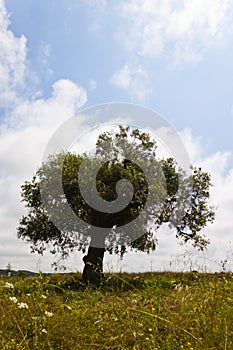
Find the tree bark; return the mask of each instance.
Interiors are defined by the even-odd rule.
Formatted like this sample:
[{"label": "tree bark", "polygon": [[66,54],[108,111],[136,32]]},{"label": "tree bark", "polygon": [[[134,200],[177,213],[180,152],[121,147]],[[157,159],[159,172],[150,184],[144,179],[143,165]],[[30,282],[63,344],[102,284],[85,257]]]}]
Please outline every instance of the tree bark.
[{"label": "tree bark", "polygon": [[90,230],[91,241],[90,244],[87,255],[82,258],[85,264],[82,276],[83,281],[88,284],[89,283],[99,288],[101,280],[104,276],[103,271],[103,260],[105,249],[105,244],[106,232],[102,230],[103,224],[107,221],[106,213],[104,216],[100,213],[93,210],[90,215],[90,223],[92,226]]},{"label": "tree bark", "polygon": [[106,248],[98,248],[90,246],[88,250],[88,252],[86,256],[84,256],[83,260],[85,264],[82,276],[83,281],[88,284],[88,283],[98,287],[100,286],[101,279],[103,278],[103,260],[105,249]]}]

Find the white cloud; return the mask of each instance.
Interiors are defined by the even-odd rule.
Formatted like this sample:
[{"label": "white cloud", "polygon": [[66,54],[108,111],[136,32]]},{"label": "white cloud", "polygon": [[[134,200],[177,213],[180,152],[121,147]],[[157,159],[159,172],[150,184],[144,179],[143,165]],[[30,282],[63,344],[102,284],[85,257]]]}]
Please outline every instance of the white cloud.
[{"label": "white cloud", "polygon": [[83,0],[84,4],[89,7],[89,13],[90,17],[88,29],[93,32],[96,32],[100,30],[103,26],[103,19],[106,14],[107,2],[107,0]]},{"label": "white cloud", "polygon": [[38,51],[38,62],[40,69],[44,75],[49,76],[53,75],[53,71],[51,67],[50,66],[51,47],[48,43],[42,41]]},{"label": "white cloud", "polygon": [[204,143],[201,137],[199,136],[194,137],[190,128],[187,128],[180,132],[179,135],[184,143],[185,146],[188,151],[189,157],[193,165],[194,164],[198,164],[201,160],[203,157],[204,152],[203,145]]},{"label": "white cloud", "polygon": [[125,64],[121,69],[114,73],[111,79],[111,83],[117,87],[125,90],[128,91],[128,92],[132,99],[136,99],[138,101],[144,101],[147,96],[150,92],[150,90],[147,86],[148,82],[148,75],[146,71],[143,67],[139,65],[135,66],[129,64]]},{"label": "white cloud", "polygon": [[120,40],[124,42],[127,50],[131,51],[138,55],[152,58],[157,57],[163,54],[175,65],[185,62],[195,62],[201,60],[206,51],[211,47],[217,45],[221,40],[225,40],[225,37],[231,29],[232,9],[232,0],[187,0],[183,1],[165,0],[132,0],[130,1],[122,1],[120,7],[120,13],[124,20],[120,36]]},{"label": "white cloud", "polygon": [[209,155],[205,155],[205,150],[203,150],[203,141],[200,137],[194,138],[190,130],[184,130],[181,134],[184,143],[190,155],[191,163],[197,166],[201,166],[203,170],[210,173],[211,177],[212,186],[210,190],[210,197],[211,203],[216,209],[216,218],[213,224],[208,227],[204,230],[211,241],[211,244],[209,248],[209,252],[206,253],[207,258],[220,262],[222,259],[226,258],[227,251],[229,250],[229,242],[231,242],[233,238],[233,220],[232,216],[233,204],[233,197],[232,193],[233,183],[233,170],[229,166],[233,154],[226,152],[217,152]]},{"label": "white cloud", "polygon": [[[14,266],[22,254],[26,255],[29,251],[25,244],[17,240],[16,235],[16,229],[20,217],[24,212],[24,208],[22,203],[20,203],[20,187],[24,181],[30,179],[42,160],[43,153],[49,139],[55,130],[66,120],[76,114],[79,109],[86,103],[87,99],[86,91],[82,87],[67,79],[61,79],[55,82],[52,87],[51,96],[47,99],[31,97],[27,97],[23,94],[21,89],[27,83],[25,73],[28,69],[27,64],[27,49],[25,37],[16,38],[13,32],[8,29],[9,21],[7,13],[2,0],[0,0],[0,74],[0,105],[7,110],[7,114],[0,125],[0,161],[1,165],[0,172],[0,225],[1,229],[0,252],[0,265],[6,265],[6,251],[9,259]],[[30,85],[26,87],[30,91]]]},{"label": "white cloud", "polygon": [[95,11],[99,12],[97,13],[103,13],[101,14],[105,13],[107,5],[107,0],[85,0],[85,4],[87,5]]},{"label": "white cloud", "polygon": [[148,255],[141,253],[128,253],[121,262],[117,257],[106,256],[105,267],[106,271],[117,269],[130,272],[146,271],[183,270],[192,270],[197,269],[201,271],[220,271],[222,268],[221,260],[228,259],[226,268],[233,271],[233,251],[231,245],[233,241],[233,220],[232,216],[233,206],[233,197],[232,193],[233,183],[233,169],[229,169],[229,161],[232,154],[225,152],[219,152],[209,155],[205,155],[204,142],[201,137],[193,137],[191,130],[184,130],[179,133],[189,154],[192,165],[201,166],[202,170],[211,173],[212,185],[210,192],[210,203],[216,207],[216,218],[213,224],[209,224],[202,232],[210,239],[210,244],[205,252],[199,252],[189,245],[185,246],[180,246],[175,236],[175,230],[170,230],[164,226],[157,232],[158,244],[156,251]]},{"label": "white cloud", "polygon": [[119,5],[117,13],[120,19],[119,21],[120,25],[117,34],[119,41],[125,48],[128,58],[128,63],[114,73],[111,80],[113,84],[128,92],[131,98],[135,98],[139,101],[145,100],[146,96],[151,92],[148,88],[149,77],[144,67],[145,62],[149,63],[162,58],[169,68],[180,66],[185,63],[196,63],[202,60],[206,53],[210,50],[217,47],[228,40],[229,36],[233,33],[232,21],[233,15],[233,0],[187,0],[183,1],[169,0],[134,0],[126,1],[122,0]]},{"label": "white cloud", "polygon": [[98,84],[97,85],[97,81],[93,79],[90,79],[89,82],[90,91],[91,89],[92,91],[96,89]]},{"label": "white cloud", "polygon": [[26,66],[26,55],[27,51],[26,44],[26,39],[23,35],[19,38],[15,37],[13,33],[8,29],[9,23],[9,18],[5,8],[4,1],[0,0],[0,106],[4,106],[7,104],[13,103],[17,100],[18,90],[24,87],[24,81]]},{"label": "white cloud", "polygon": [[[44,150],[52,134],[60,124],[70,117],[74,115],[77,111],[86,101],[86,94],[84,90],[68,80],[61,80],[54,83],[52,95],[48,100],[24,101],[18,104],[16,108],[12,110],[11,115],[10,127],[3,126],[4,132],[2,132],[0,140],[0,161],[1,165],[0,176],[0,212],[5,212],[0,217],[1,237],[0,252],[8,250],[13,265],[15,259],[12,255],[12,244],[17,246],[25,252],[29,250],[16,239],[16,229],[19,219],[25,210],[20,202],[20,187],[25,181],[30,179],[37,168],[41,164]],[[8,245],[6,242],[9,237],[13,238]]]},{"label": "white cloud", "polygon": [[132,82],[132,74],[128,65],[126,64],[125,66],[114,74],[111,80],[113,84],[117,86],[118,87],[125,89],[129,89],[130,85]]}]

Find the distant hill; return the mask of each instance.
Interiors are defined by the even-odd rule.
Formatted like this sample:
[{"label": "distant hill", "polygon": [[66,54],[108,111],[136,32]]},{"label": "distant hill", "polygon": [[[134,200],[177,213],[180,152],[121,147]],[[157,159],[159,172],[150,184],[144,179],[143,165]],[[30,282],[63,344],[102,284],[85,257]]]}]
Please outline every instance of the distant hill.
[{"label": "distant hill", "polygon": [[0,269],[0,275],[9,276],[7,275],[14,276],[25,276],[27,277],[32,276],[36,276],[40,275],[38,273],[26,270],[18,270],[18,271],[6,269]]}]

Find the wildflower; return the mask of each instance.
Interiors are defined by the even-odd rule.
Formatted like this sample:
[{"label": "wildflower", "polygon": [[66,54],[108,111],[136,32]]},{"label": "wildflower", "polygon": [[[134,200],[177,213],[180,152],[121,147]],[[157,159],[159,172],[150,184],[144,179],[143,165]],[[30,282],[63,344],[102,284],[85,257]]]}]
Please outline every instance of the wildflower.
[{"label": "wildflower", "polygon": [[47,330],[46,329],[42,329],[41,332],[47,334]]},{"label": "wildflower", "polygon": [[5,285],[6,288],[13,289],[14,287],[12,283],[6,282]]},{"label": "wildflower", "polygon": [[154,309],[156,308],[152,307],[152,312],[156,310]]},{"label": "wildflower", "polygon": [[42,294],[41,296],[44,300],[45,299],[48,297]]},{"label": "wildflower", "polygon": [[72,307],[68,305],[66,305],[66,308],[70,310],[72,310]]},{"label": "wildflower", "polygon": [[27,309],[28,309],[28,305],[25,303],[22,302],[17,304],[20,309],[26,308]]},{"label": "wildflower", "polygon": [[18,301],[16,297],[11,297],[9,298],[12,302],[17,303]]},{"label": "wildflower", "polygon": [[51,312],[45,311],[45,315],[49,317],[53,316],[53,313]]},{"label": "wildflower", "polygon": [[151,332],[152,332],[152,328],[149,328],[148,331]]},{"label": "wildflower", "polygon": [[146,337],[145,340],[149,341],[149,339],[150,338]]}]

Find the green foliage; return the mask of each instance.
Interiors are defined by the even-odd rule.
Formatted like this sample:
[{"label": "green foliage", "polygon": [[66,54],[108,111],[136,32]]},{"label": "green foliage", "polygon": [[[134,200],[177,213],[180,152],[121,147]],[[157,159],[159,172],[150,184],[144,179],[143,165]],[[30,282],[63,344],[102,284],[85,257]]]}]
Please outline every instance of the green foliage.
[{"label": "green foliage", "polygon": [[143,349],[152,350],[156,349],[165,350],[211,350],[229,350],[233,348],[233,275],[229,273],[210,274],[194,273],[168,273],[120,274],[106,275],[106,282],[100,289],[84,288],[80,281],[80,274],[58,274],[54,275],[24,278],[14,277],[0,277],[0,311],[1,315],[0,348],[6,350],[68,350],[72,349],[79,350],[99,349],[104,350],[139,350]]},{"label": "green foliage", "polygon": [[[32,251],[41,253],[48,248],[53,254],[58,253],[65,257],[75,249],[85,252],[89,244],[90,233],[87,225],[81,226],[75,226],[70,218],[64,215],[65,211],[64,202],[68,202],[77,216],[90,225],[109,228],[109,232],[107,249],[110,253],[114,252],[122,256],[130,249],[149,252],[156,249],[157,240],[156,232],[163,223],[169,223],[171,227],[176,227],[176,236],[186,242],[191,241],[193,245],[199,249],[204,249],[209,241],[200,232],[208,223],[214,220],[214,210],[209,204],[210,175],[199,168],[192,169],[192,175],[187,176],[182,169],[178,169],[175,161],[171,158],[160,160],[156,158],[157,145],[149,135],[136,129],[132,130],[128,127],[119,126],[119,131],[114,133],[106,132],[100,135],[96,144],[96,151],[94,155],[66,153],[51,156],[37,171],[31,182],[26,182],[22,187],[22,197],[28,210],[28,214],[21,218],[18,229],[18,237],[31,242]],[[111,202],[117,198],[116,185],[122,179],[128,180],[133,186],[134,190],[132,200],[122,211],[114,213],[106,213],[92,208],[84,199],[80,190],[81,183],[87,185],[93,169],[99,169],[96,180],[96,188],[99,195],[106,201]],[[139,238],[128,244],[122,244],[114,232],[114,227],[122,227],[136,218],[144,211],[148,220],[137,227],[141,234]],[[40,189],[42,185],[47,195],[49,206],[53,208],[53,215],[61,221],[62,231],[57,228],[48,214],[42,200]],[[146,206],[148,198],[148,179],[145,175],[143,169],[148,169],[148,175],[150,179],[150,193],[153,200],[150,204]],[[57,190],[61,176],[64,192],[62,196]],[[80,165],[86,162],[84,169],[84,175],[80,180],[79,175]],[[130,159],[140,159],[140,165]],[[183,209],[187,201],[187,208]],[[128,191],[126,185],[124,191]]]}]

